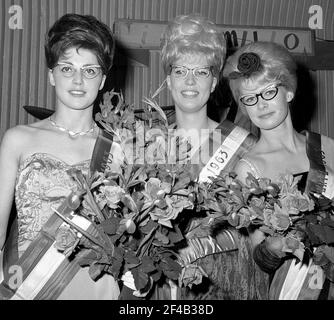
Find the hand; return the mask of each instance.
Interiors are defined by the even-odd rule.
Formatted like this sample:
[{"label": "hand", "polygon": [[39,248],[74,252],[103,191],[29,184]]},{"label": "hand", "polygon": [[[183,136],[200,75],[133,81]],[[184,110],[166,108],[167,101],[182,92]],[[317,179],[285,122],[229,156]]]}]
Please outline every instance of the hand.
[{"label": "hand", "polygon": [[248,233],[250,237],[251,242],[253,247],[254,248],[263,241],[266,238],[265,233],[258,229],[252,230],[249,227],[248,229]]},{"label": "hand", "polygon": [[268,236],[265,241],[267,249],[274,255],[278,256],[280,258],[284,257],[287,254],[283,251],[284,243],[284,238],[280,236]]}]

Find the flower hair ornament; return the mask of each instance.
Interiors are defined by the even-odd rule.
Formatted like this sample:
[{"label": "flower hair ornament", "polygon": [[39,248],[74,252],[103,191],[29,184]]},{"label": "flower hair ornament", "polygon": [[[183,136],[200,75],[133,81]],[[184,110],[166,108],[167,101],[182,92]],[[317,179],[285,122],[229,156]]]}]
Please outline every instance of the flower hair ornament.
[{"label": "flower hair ornament", "polygon": [[260,57],[255,53],[251,52],[248,52],[241,54],[238,60],[238,63],[237,68],[239,72],[235,71],[229,74],[228,78],[231,79],[236,79],[242,77],[250,77],[252,73],[256,72],[260,70],[262,66]]}]

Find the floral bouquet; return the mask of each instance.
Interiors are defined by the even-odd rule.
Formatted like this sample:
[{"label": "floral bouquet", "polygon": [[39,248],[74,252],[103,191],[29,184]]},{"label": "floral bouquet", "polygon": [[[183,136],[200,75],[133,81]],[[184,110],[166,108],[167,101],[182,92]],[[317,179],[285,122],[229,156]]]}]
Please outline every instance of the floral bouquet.
[{"label": "floral bouquet", "polygon": [[[125,283],[132,282],[131,287],[135,296],[143,297],[149,292],[155,283],[164,283],[172,280],[187,286],[200,283],[205,271],[187,258],[182,249],[188,243],[199,238],[213,235],[223,225],[229,225],[238,229],[256,227],[268,235],[280,237],[284,243],[283,250],[303,259],[304,252],[313,253],[318,264],[322,265],[329,275],[333,275],[334,252],[331,246],[334,242],[333,203],[315,195],[309,195],[298,190],[298,179],[290,175],[283,176],[276,184],[267,179],[255,179],[250,173],[245,184],[241,183],[234,173],[227,173],[223,171],[209,182],[199,182],[197,169],[189,161],[189,143],[175,135],[169,129],[166,116],[161,108],[151,99],[145,99],[144,118],[137,117],[134,107],[125,104],[122,94],[113,91],[105,94],[100,113],[96,114],[96,121],[113,136],[115,146],[103,172],[97,171],[85,178],[80,171],[72,169],[71,174],[81,187],[81,191],[72,197],[70,206],[80,215],[92,222],[93,228],[89,232],[79,228],[69,220],[63,217],[69,226],[59,228],[57,236],[57,248],[68,256],[75,255],[80,266],[88,266],[91,277],[95,280],[107,272]],[[160,117],[157,121],[152,121],[152,110],[156,110]]]},{"label": "floral bouquet", "polygon": [[[105,94],[101,110],[96,116],[96,120],[103,126],[105,130],[113,135],[116,147],[103,172],[96,172],[86,179],[80,171],[72,170],[71,174],[81,187],[82,191],[77,194],[73,205],[79,214],[90,220],[94,227],[93,232],[84,231],[67,221],[71,226],[59,230],[59,242],[58,249],[68,255],[75,253],[81,266],[88,266],[91,278],[96,280],[104,273],[108,273],[118,280],[132,278],[134,294],[139,297],[145,296],[156,282],[170,280],[178,280],[182,270],[182,265],[175,246],[185,238],[179,224],[182,220],[179,216],[184,209],[194,209],[194,201],[195,175],[187,157],[190,147],[186,141],[169,134],[166,116],[153,100],[146,99],[147,107],[144,111],[145,119],[138,119],[132,106],[126,105],[121,94],[113,92]],[[153,124],[151,112],[153,108],[161,115],[161,120]],[[83,236],[79,239],[75,232],[80,232]]]},{"label": "floral bouquet", "polygon": [[245,185],[239,181],[234,173],[221,172],[219,176],[213,178],[211,183],[200,184],[199,189],[198,207],[211,212],[211,226],[218,225],[222,222],[233,226],[238,229],[243,227],[248,228],[256,227],[268,235],[281,238],[283,245],[282,251],[290,253],[302,260],[306,250],[313,256],[315,263],[323,266],[329,279],[334,280],[334,247],[334,202],[314,194],[303,193],[297,188],[301,177],[294,177],[288,174],[281,176],[277,183],[273,183],[270,179],[264,178],[256,179],[249,173]]}]

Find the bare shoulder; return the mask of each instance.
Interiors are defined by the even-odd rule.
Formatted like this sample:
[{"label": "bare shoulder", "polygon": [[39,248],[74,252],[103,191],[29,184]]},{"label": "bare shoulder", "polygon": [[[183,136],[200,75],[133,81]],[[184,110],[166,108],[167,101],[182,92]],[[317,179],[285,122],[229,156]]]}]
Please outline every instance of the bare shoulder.
[{"label": "bare shoulder", "polygon": [[43,125],[42,126],[40,121],[30,125],[18,125],[7,130],[2,138],[1,145],[1,150],[5,149],[7,153],[9,150],[18,151],[26,148],[30,141],[34,140],[36,138],[36,134],[42,129]]},{"label": "bare shoulder", "polygon": [[218,128],[216,127],[220,124],[219,123],[209,118],[208,122],[209,128],[209,129],[213,129]]}]

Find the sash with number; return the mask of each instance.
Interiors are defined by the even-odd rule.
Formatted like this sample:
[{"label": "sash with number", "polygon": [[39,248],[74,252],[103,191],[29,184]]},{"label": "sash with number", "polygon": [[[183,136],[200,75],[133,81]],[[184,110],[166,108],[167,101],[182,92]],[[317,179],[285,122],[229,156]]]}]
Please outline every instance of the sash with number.
[{"label": "sash with number", "polygon": [[[244,154],[252,148],[256,141],[255,137],[244,129],[235,125],[228,120],[224,120],[214,131],[196,152],[193,157],[194,161],[200,160],[198,164],[198,171],[199,181],[210,181],[209,177],[217,177],[222,170],[231,171]],[[238,249],[237,236],[227,228],[219,233],[219,242],[210,236],[195,238],[187,238],[188,246],[182,250],[182,257],[185,262],[190,264],[199,259],[211,254]],[[201,159],[205,158],[200,154],[204,152],[214,155],[205,163]]]},{"label": "sash with number", "polygon": [[[8,248],[4,250],[4,264],[5,268],[10,270],[11,273],[5,272],[5,279],[0,285],[0,299],[9,300],[43,300],[56,299],[69,284],[80,268],[77,262],[78,258],[75,256],[70,259],[56,249],[54,245],[56,233],[59,227],[65,223],[57,214],[53,213],[44,225],[38,235],[19,259],[15,259],[17,252],[14,239],[18,237],[16,228],[16,237],[10,236]],[[120,146],[113,142],[112,136],[106,132],[102,131],[97,138],[93,152],[89,170],[93,174],[96,170],[104,172],[108,158],[106,155],[112,154],[114,149]],[[94,236],[96,236],[94,229],[90,221],[81,216],[74,214],[73,206],[71,202],[73,193],[63,201],[57,211],[73,222],[77,226]],[[12,225],[17,228],[17,223]]]},{"label": "sash with number", "polygon": [[[227,120],[225,120],[219,124],[217,128],[210,133],[205,141],[196,152],[192,156],[192,163],[196,170],[199,181],[210,181],[209,177],[216,177],[222,170],[231,171],[244,154],[251,149],[256,142],[256,137],[244,129]],[[238,239],[236,234],[228,229],[223,229],[219,235],[219,241],[210,236],[190,238],[185,235],[187,239],[187,245],[178,252],[184,266],[190,265],[200,259],[213,254],[230,251],[238,249]],[[173,281],[169,281],[169,283],[157,288],[154,292],[152,299],[157,300],[176,300],[181,299],[181,289]]]}]

